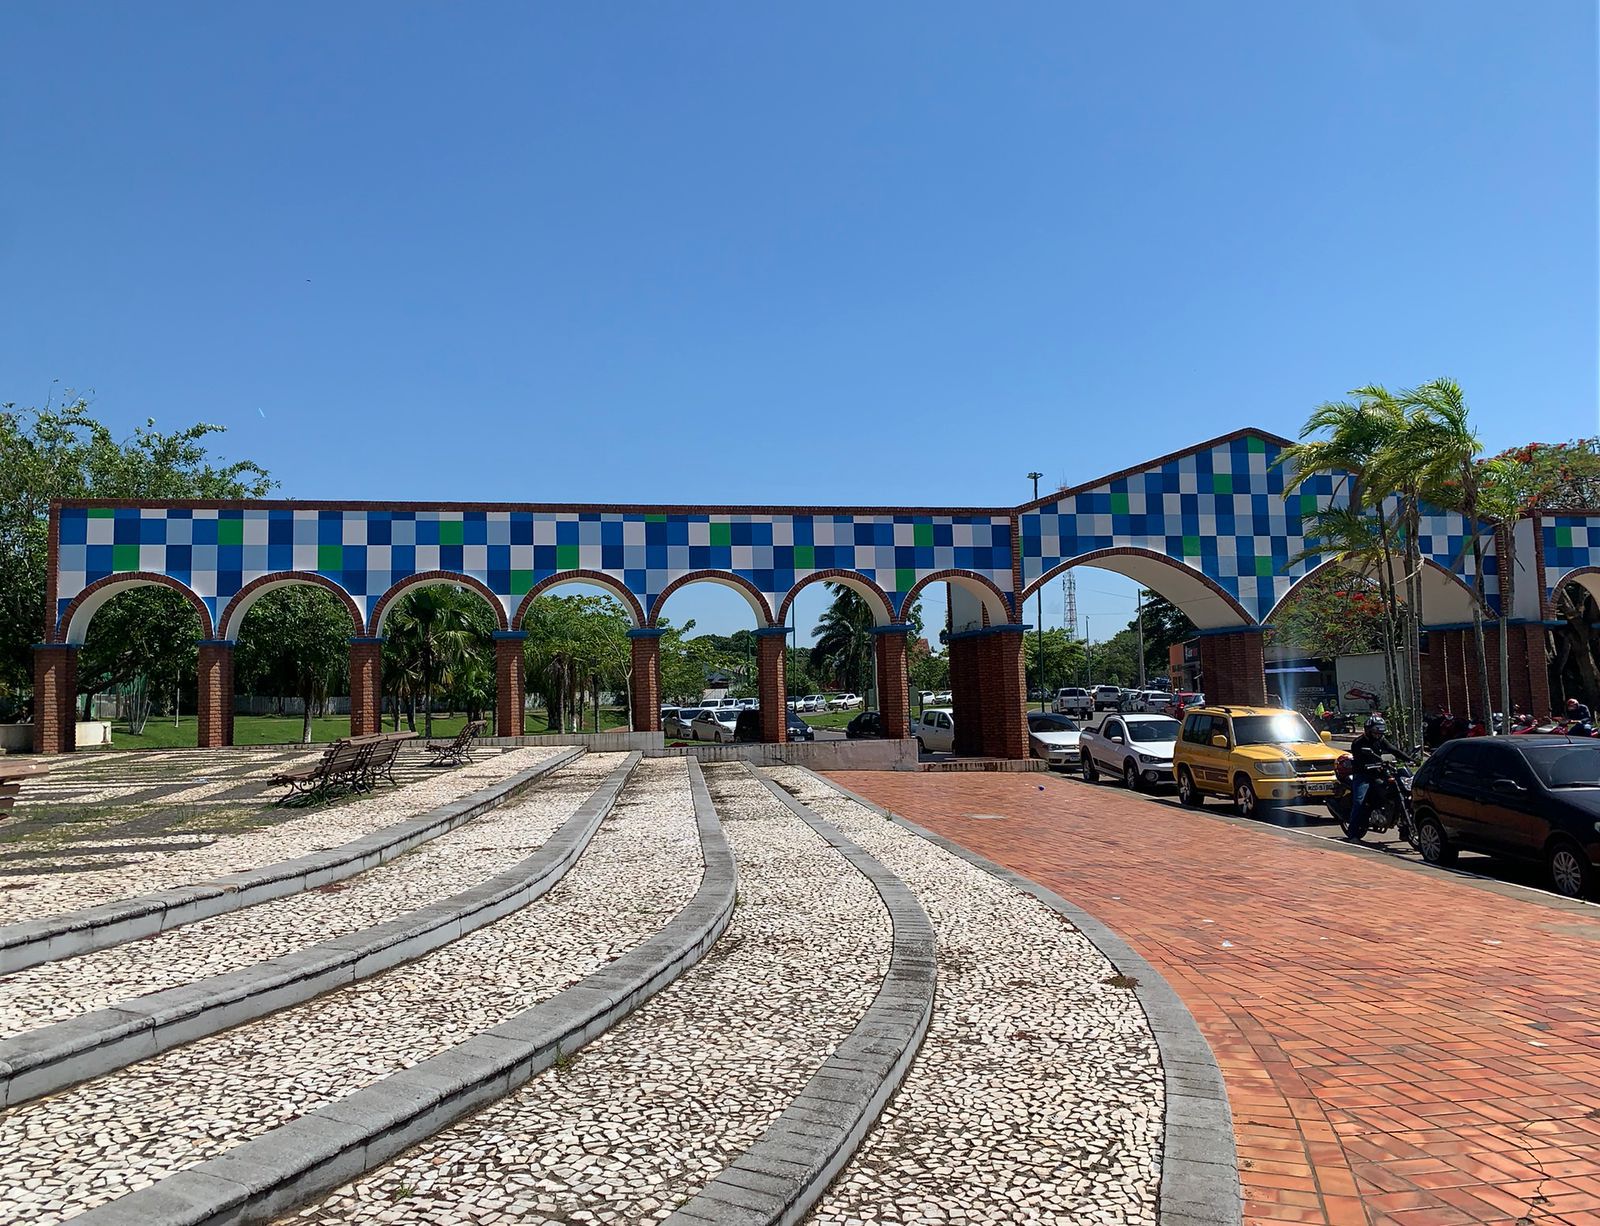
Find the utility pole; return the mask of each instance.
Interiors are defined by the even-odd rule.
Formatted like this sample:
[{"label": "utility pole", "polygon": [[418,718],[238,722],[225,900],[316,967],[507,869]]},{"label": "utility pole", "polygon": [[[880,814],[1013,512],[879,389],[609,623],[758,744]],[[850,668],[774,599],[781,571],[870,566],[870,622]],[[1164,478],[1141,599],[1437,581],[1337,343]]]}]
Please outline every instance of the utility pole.
[{"label": "utility pole", "polygon": [[1146,669],[1142,615],[1143,606],[1142,601],[1144,590],[1142,586],[1137,589],[1136,606],[1136,611],[1138,662],[1138,676],[1139,688],[1142,692],[1146,687]]},{"label": "utility pole", "polygon": [[[1036,676],[1040,697],[1040,711],[1046,710],[1044,653],[1043,634],[1042,593],[1043,587],[1042,582],[1037,593],[1036,616],[1036,632],[1037,658]],[[1035,471],[1026,475],[1033,481],[1033,499],[1037,502],[1039,494],[1038,483],[1043,474]]]}]

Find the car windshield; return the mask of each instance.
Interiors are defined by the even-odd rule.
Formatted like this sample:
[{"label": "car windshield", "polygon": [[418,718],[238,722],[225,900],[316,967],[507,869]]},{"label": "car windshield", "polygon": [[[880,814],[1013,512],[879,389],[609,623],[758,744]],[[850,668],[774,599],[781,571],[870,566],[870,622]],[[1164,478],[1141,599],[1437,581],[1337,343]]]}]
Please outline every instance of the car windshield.
[{"label": "car windshield", "polygon": [[1600,788],[1600,745],[1576,745],[1546,745],[1523,748],[1522,752],[1544,785],[1550,788]]},{"label": "car windshield", "polygon": [[1129,721],[1127,725],[1129,738],[1136,742],[1155,742],[1176,740],[1180,725],[1177,720],[1163,719],[1137,720]]},{"label": "car windshield", "polygon": [[1237,716],[1232,720],[1237,745],[1259,745],[1310,742],[1318,742],[1320,738],[1303,716],[1296,713],[1283,713],[1275,715]]}]

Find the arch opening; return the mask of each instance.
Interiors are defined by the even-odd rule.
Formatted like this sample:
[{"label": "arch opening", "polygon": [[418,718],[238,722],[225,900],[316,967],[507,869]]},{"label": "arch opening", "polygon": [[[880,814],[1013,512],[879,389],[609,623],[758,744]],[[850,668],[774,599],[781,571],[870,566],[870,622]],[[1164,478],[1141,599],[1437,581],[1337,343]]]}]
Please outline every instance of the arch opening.
[{"label": "arch opening", "polygon": [[773,614],[763,594],[749,581],[738,575],[723,572],[701,571],[684,575],[673,581],[657,596],[651,609],[648,624],[655,625],[659,620],[667,600],[676,592],[688,585],[708,583],[734,590],[745,600],[755,618],[757,627],[766,627],[774,624]]},{"label": "arch opening", "polygon": [[60,625],[64,625],[63,642],[82,646],[95,613],[116,596],[139,587],[152,586],[167,588],[180,594],[196,612],[200,625],[200,638],[213,638],[213,625],[210,611],[198,594],[175,579],[159,574],[136,572],[117,575],[100,581],[87,588],[74,599],[62,616]]},{"label": "arch opening", "polygon": [[351,635],[360,636],[365,632],[365,621],[355,601],[344,588],[322,575],[306,572],[281,572],[256,579],[239,591],[230,601],[219,618],[219,638],[236,640],[249,611],[264,595],[293,586],[307,586],[326,592],[339,603],[350,618],[352,624]]},{"label": "arch opening", "polygon": [[508,613],[503,601],[478,579],[462,574],[443,572],[435,572],[410,577],[391,586],[376,602],[369,623],[369,636],[378,637],[385,635],[385,626],[393,610],[400,599],[414,592],[432,587],[455,587],[471,591],[482,597],[493,613],[497,629],[504,630],[508,628]]},{"label": "arch opening", "polygon": [[1132,548],[1116,548],[1080,555],[1052,569],[1024,589],[1025,606],[1042,587],[1074,568],[1086,566],[1112,572],[1132,580],[1141,587],[1156,593],[1181,610],[1197,629],[1214,630],[1251,626],[1255,621],[1238,601],[1207,576],[1162,554]]},{"label": "arch opening", "polygon": [[[1419,574],[1420,617],[1424,626],[1457,625],[1471,622],[1477,594],[1458,577],[1432,560],[1425,558]],[[1315,579],[1332,571],[1342,571],[1354,575],[1367,573],[1342,559],[1335,558],[1321,563],[1296,580],[1276,602],[1266,620],[1270,622]],[[1407,598],[1403,583],[1397,594],[1403,604]]]},{"label": "arch opening", "polygon": [[905,595],[896,616],[903,621],[925,589],[931,584],[946,583],[951,591],[949,602],[952,612],[949,628],[955,631],[979,628],[983,625],[998,625],[1013,620],[1006,595],[981,575],[968,571],[949,570],[932,573],[918,581]]},{"label": "arch opening", "polygon": [[780,625],[788,620],[790,612],[801,593],[820,584],[834,584],[848,589],[861,598],[874,617],[874,625],[885,625],[893,623],[895,610],[891,598],[873,582],[857,572],[842,570],[827,570],[817,572],[796,583],[784,597],[779,608],[777,621]]},{"label": "arch opening", "polygon": [[621,606],[631,626],[636,628],[645,624],[644,610],[637,596],[612,576],[592,571],[572,571],[550,576],[536,584],[522,597],[510,621],[511,629],[524,629],[524,621],[533,602],[543,596],[601,595],[612,598]]}]

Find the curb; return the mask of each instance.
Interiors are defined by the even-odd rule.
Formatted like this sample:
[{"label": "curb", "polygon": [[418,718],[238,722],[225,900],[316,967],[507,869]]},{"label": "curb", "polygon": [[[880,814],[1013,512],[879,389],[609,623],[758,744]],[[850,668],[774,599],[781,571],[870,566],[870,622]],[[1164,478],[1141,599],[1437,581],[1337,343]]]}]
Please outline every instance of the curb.
[{"label": "curb", "polygon": [[200,882],[94,906],[61,915],[0,926],[0,975],[154,935],[179,926],[312,889],[362,872],[392,859],[513,798],[539,778],[573,760],[583,751],[574,749],[460,799],[339,846]]},{"label": "curb", "polygon": [[465,890],[373,926],[234,970],[149,994],[0,1041],[0,1105],[10,1106],[121,1068],[187,1042],[253,1020],[378,973],[447,944],[526,905],[552,888],[579,858],[642,756],[636,752],[619,765],[539,849],[511,868]]},{"label": "curb", "polygon": [[227,1152],[74,1218],[85,1226],[225,1226],[268,1221],[379,1166],[421,1140],[511,1091],[610,1028],[708,953],[732,917],[736,883],[734,861],[697,764],[690,763],[689,774],[704,866],[701,885],[692,899],[662,929],[597,972],[550,999],[427,1060],[296,1119]]},{"label": "curb", "polygon": [[820,783],[1035,898],[1074,924],[1117,970],[1140,980],[1134,991],[1148,1019],[1163,1065],[1166,1098],[1157,1220],[1160,1226],[1238,1226],[1242,1221],[1242,1199],[1232,1115],[1223,1078],[1211,1048],[1179,996],[1156,969],[1106,924],[1043,886],[901,816],[815,772],[808,772]]},{"label": "curb", "polygon": [[767,1226],[800,1222],[851,1158],[905,1077],[930,1024],[936,989],[935,935],[932,923],[914,893],[896,875],[771,780],[746,764],[744,769],[872,883],[893,923],[890,963],[882,985],[857,1024],[765,1133],[668,1219],[665,1226]]}]

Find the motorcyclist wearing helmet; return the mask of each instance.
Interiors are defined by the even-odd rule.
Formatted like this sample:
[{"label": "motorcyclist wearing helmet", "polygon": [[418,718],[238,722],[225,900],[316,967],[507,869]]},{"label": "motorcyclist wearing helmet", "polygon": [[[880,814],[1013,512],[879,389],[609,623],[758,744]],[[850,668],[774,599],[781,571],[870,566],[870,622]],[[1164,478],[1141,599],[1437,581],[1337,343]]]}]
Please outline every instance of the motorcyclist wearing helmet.
[{"label": "motorcyclist wearing helmet", "polygon": [[1575,723],[1589,723],[1593,717],[1589,707],[1575,698],[1568,698],[1566,704],[1566,716],[1569,721]]},{"label": "motorcyclist wearing helmet", "polygon": [[1400,748],[1389,741],[1386,735],[1386,723],[1381,716],[1373,715],[1365,721],[1363,731],[1352,743],[1351,751],[1353,759],[1351,807],[1347,840],[1354,842],[1362,841],[1367,830],[1367,804],[1372,788],[1382,777],[1382,758],[1386,753],[1399,758],[1407,757]]}]

